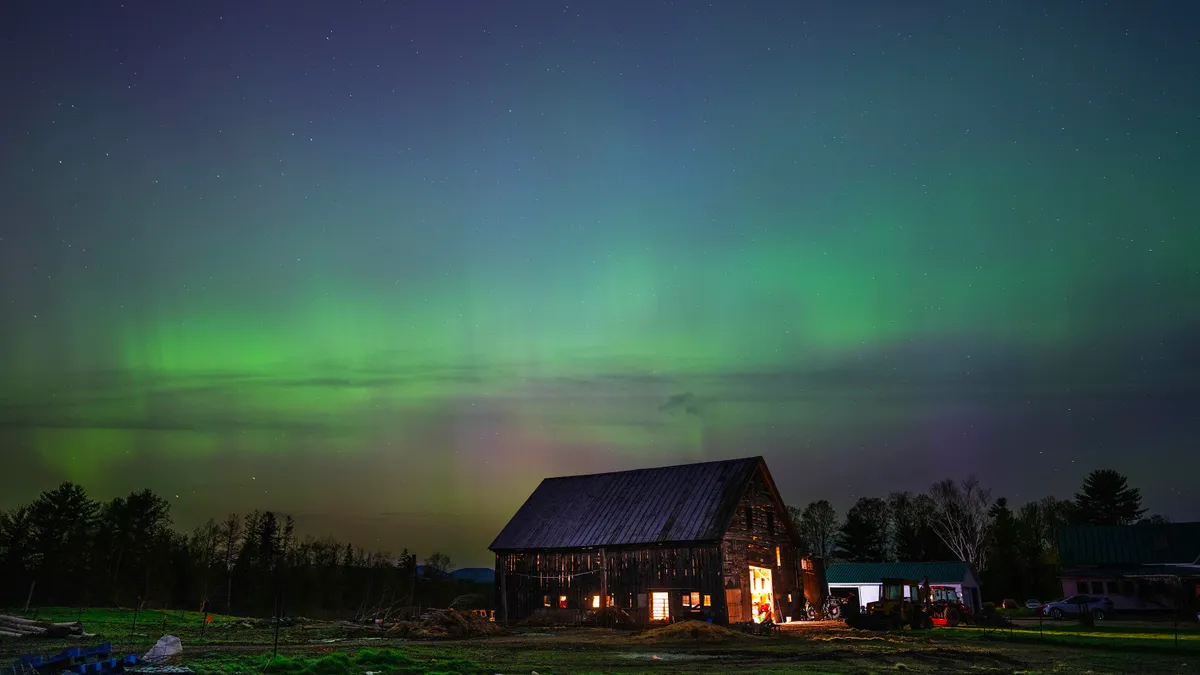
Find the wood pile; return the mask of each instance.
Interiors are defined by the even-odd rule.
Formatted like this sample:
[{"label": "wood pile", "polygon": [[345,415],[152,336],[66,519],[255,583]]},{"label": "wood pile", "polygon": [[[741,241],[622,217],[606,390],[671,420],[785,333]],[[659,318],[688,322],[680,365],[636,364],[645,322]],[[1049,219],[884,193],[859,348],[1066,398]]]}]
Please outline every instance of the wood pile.
[{"label": "wood pile", "polygon": [[54,623],[7,615],[0,615],[0,637],[34,637],[55,638],[78,637],[90,637],[84,631],[81,623],[75,622]]},{"label": "wood pile", "polygon": [[486,618],[472,612],[452,610],[433,610],[420,622],[401,621],[386,628],[389,633],[396,636],[420,639],[439,639],[493,635],[501,632],[501,628]]}]

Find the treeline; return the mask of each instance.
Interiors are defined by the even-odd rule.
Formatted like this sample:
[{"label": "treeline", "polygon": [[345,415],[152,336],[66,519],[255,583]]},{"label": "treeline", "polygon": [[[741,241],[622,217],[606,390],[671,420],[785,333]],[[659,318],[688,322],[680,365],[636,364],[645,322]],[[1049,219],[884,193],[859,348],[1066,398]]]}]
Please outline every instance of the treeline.
[{"label": "treeline", "polygon": [[257,511],[246,515],[231,514],[219,522],[211,520],[186,535],[173,528],[169,502],[148,489],[102,503],[89,498],[82,486],[66,483],[42,494],[31,503],[0,515],[0,606],[101,606],[194,609],[248,616],[271,616],[280,602],[286,615],[353,618],[418,606],[447,606],[456,599],[460,605],[485,606],[491,597],[491,586],[451,579],[451,559],[435,552],[419,569],[416,556],[406,550],[397,555],[358,549],[330,538],[296,540],[292,517]]},{"label": "treeline", "polygon": [[1050,496],[1013,508],[1005,498],[992,499],[991,491],[973,477],[960,481],[946,480],[933,484],[925,494],[897,492],[885,497],[861,497],[840,520],[830,502],[821,499],[802,508],[788,507],[808,551],[829,561],[874,562],[903,561],[922,562],[960,560],[972,563],[981,573],[984,596],[995,600],[1058,597],[1061,593],[1055,531],[1063,525],[1131,525],[1137,523],[1167,522],[1161,515],[1145,519],[1140,490],[1129,487],[1127,479],[1114,470],[1093,470],[1073,499],[1065,500]]}]

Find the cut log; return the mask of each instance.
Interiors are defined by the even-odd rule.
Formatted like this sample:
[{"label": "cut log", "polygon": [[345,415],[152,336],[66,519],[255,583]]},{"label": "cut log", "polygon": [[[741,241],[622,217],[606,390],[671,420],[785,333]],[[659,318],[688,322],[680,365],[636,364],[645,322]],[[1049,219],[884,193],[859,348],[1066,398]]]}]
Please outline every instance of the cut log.
[{"label": "cut log", "polygon": [[0,615],[0,635],[7,637],[40,637],[59,638],[80,636],[84,634],[82,625],[78,622],[65,622],[55,623],[28,619],[21,617],[6,615]]},{"label": "cut log", "polygon": [[50,622],[44,622],[17,616],[7,615],[0,615],[0,622],[18,624],[22,624],[42,626],[46,625]]}]

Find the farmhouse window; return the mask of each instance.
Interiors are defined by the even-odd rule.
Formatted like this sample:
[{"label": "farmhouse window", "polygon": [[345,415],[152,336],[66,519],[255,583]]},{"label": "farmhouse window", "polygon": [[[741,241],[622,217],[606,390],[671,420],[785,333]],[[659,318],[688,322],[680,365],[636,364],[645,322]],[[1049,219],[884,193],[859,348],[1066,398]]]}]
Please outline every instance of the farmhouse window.
[{"label": "farmhouse window", "polygon": [[545,595],[543,597],[544,607],[549,607],[551,606],[550,597],[551,596]]},{"label": "farmhouse window", "polygon": [[592,599],[592,607],[598,609],[601,605],[600,606],[601,596],[599,595],[594,595]]},{"label": "farmhouse window", "polygon": [[567,608],[567,595],[559,595],[559,607],[563,609]]},{"label": "farmhouse window", "polygon": [[776,567],[782,567],[781,556],[781,548],[778,546],[775,547]]},{"label": "farmhouse window", "polygon": [[690,607],[699,607],[701,601],[699,592],[691,592],[690,597]]},{"label": "farmhouse window", "polygon": [[[703,607],[711,607],[711,595],[705,594],[703,597]],[[1200,596],[1200,585],[1197,585],[1197,595]]]}]

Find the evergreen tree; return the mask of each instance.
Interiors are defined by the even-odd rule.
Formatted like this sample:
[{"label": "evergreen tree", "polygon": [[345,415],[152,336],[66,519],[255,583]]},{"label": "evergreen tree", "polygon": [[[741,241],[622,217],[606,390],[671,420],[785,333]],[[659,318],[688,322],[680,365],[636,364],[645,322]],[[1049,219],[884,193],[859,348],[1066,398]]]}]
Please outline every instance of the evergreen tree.
[{"label": "evergreen tree", "polygon": [[837,555],[843,559],[854,562],[882,562],[889,560],[890,521],[887,504],[882,498],[868,498],[864,497],[859,499],[849,511],[837,539],[838,548]]},{"label": "evergreen tree", "polygon": [[1025,575],[1021,558],[1017,553],[1019,549],[1019,530],[1016,517],[1009,507],[1005,498],[999,498],[991,508],[989,514],[991,522],[988,560],[990,564],[984,575],[984,586],[1001,598],[1013,598],[1027,594],[1023,580]]},{"label": "evergreen tree", "polygon": [[86,588],[93,569],[94,553],[94,526],[99,505],[87,497],[83,487],[67,482],[55,489],[41,494],[31,505],[29,511],[32,538],[31,559],[38,590],[39,605],[75,603]]},{"label": "evergreen tree", "polygon": [[1141,507],[1142,500],[1139,488],[1129,488],[1126,476],[1110,469],[1102,469],[1091,472],[1085,480],[1081,492],[1076,495],[1076,519],[1079,524],[1102,525],[1127,525],[1136,523],[1147,510]]},{"label": "evergreen tree", "polygon": [[923,494],[915,496],[908,492],[898,492],[889,495],[888,504],[892,522],[892,550],[897,560],[922,562],[946,560],[953,557],[932,527],[931,522],[934,506],[930,497]]}]

